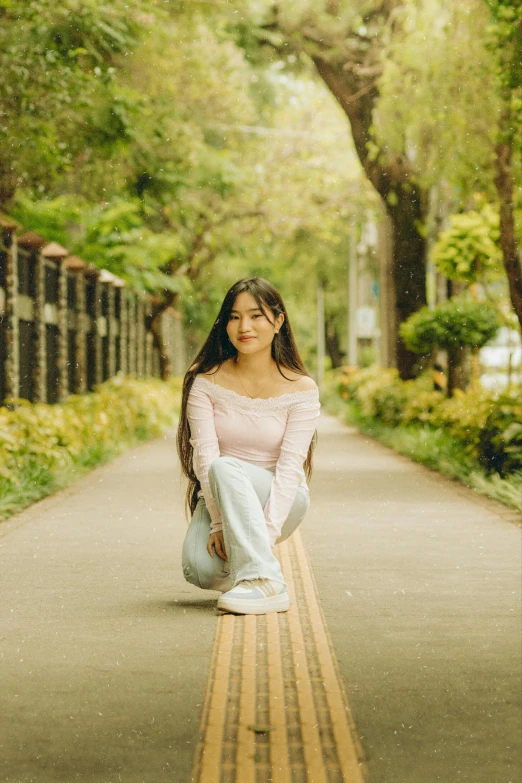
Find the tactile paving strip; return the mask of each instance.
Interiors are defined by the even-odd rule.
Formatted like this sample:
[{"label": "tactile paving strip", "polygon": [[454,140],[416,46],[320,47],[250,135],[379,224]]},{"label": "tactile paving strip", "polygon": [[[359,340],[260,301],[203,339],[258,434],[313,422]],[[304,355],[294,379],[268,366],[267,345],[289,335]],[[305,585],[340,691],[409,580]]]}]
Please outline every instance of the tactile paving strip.
[{"label": "tactile paving strip", "polygon": [[292,603],[289,612],[241,616],[222,614],[219,619],[201,726],[201,738],[195,756],[192,783],[363,783],[367,774],[362,752],[333,654],[310,566],[299,531],[287,541],[279,546],[279,552]]}]

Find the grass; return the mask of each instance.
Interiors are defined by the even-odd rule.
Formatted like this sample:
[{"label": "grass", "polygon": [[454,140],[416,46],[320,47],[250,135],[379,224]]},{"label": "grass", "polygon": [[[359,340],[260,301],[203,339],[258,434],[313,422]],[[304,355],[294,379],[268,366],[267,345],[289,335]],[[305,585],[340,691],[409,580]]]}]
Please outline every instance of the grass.
[{"label": "grass", "polygon": [[380,421],[362,416],[360,410],[356,404],[342,400],[336,393],[332,392],[323,396],[325,407],[329,413],[338,417],[345,423],[352,426],[405,456],[462,483],[478,492],[522,512],[522,471],[502,477],[497,473],[487,474],[474,458],[470,456],[464,446],[443,430],[425,425],[392,426],[384,424]]}]

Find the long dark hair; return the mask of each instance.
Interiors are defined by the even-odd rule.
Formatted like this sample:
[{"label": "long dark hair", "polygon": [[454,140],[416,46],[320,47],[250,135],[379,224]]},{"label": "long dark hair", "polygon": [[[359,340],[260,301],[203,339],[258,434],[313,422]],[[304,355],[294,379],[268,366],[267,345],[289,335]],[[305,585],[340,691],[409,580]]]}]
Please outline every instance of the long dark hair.
[{"label": "long dark hair", "polygon": [[[206,340],[184,377],[180,418],[177,433],[177,448],[182,470],[188,481],[186,497],[186,506],[192,516],[195,510],[201,485],[194,472],[193,463],[193,448],[190,442],[190,429],[186,414],[188,397],[196,375],[207,374],[214,368],[216,373],[224,361],[237,355],[237,350],[230,340],[226,330],[230,315],[237,297],[242,292],[250,293],[263,313],[270,309],[275,320],[280,313],[284,314],[284,320],[279,332],[274,335],[271,347],[271,354],[281,375],[287,380],[292,380],[284,375],[282,367],[306,376],[309,375],[300,357],[293,335],[284,303],[280,294],[271,283],[260,277],[242,278],[232,286],[225,296],[220,311]],[[315,432],[303,467],[307,481],[312,477],[312,457],[318,435]]]}]

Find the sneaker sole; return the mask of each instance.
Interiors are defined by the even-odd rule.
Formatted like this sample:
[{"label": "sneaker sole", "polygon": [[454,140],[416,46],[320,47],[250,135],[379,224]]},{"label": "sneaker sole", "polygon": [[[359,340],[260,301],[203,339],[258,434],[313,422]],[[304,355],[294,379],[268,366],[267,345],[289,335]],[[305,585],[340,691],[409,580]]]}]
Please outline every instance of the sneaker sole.
[{"label": "sneaker sole", "polygon": [[274,612],[286,612],[290,607],[290,599],[288,593],[278,595],[269,597],[265,599],[256,599],[252,600],[246,599],[228,599],[222,598],[218,599],[217,605],[218,609],[232,613],[239,614],[264,614]]}]

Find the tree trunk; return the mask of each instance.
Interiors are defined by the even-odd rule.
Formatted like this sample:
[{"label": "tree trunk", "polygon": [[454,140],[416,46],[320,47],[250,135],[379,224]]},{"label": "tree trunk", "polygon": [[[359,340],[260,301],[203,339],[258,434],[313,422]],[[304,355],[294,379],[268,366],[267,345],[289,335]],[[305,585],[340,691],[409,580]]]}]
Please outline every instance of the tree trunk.
[{"label": "tree trunk", "polygon": [[425,222],[427,203],[426,193],[414,181],[415,173],[405,155],[398,156],[392,161],[387,161],[384,155],[370,158],[368,146],[371,136],[372,114],[378,95],[377,89],[373,84],[366,85],[354,75],[353,71],[315,54],[312,58],[321,77],[343,109],[349,120],[357,153],[366,174],[382,198],[392,226],[392,256],[395,309],[395,333],[393,338],[396,354],[396,364],[402,380],[412,379],[417,373],[418,355],[408,350],[399,337],[398,330],[400,324],[427,303],[426,288],[426,242],[419,229]]},{"label": "tree trunk", "polygon": [[151,322],[150,330],[152,334],[154,347],[159,350],[160,378],[165,381],[170,377],[171,371],[171,363],[162,334],[160,315]]},{"label": "tree trunk", "polygon": [[341,351],[339,335],[336,326],[327,320],[325,341],[326,345],[326,351],[331,361],[332,370],[342,366],[345,354]]},{"label": "tree trunk", "polygon": [[16,190],[16,177],[9,162],[0,158],[0,212],[7,212],[12,201]]},{"label": "tree trunk", "polygon": [[[469,349],[463,345],[447,351],[447,396],[452,398],[455,388],[464,391],[468,388],[470,380],[470,372]],[[447,298],[450,299],[463,293],[466,289],[466,285],[463,281],[447,279],[446,283],[447,289]]]},{"label": "tree trunk", "polygon": [[[395,323],[400,324],[419,309],[427,304],[426,283],[426,242],[415,227],[424,221],[425,213],[424,194],[415,186],[397,182],[394,191],[397,197],[397,205],[386,205],[393,225],[392,269],[394,284],[395,308]],[[395,349],[400,377],[404,380],[414,378],[418,373],[417,364],[423,359],[419,355],[408,350],[396,331],[395,338]]]},{"label": "tree trunk", "polygon": [[159,350],[160,372],[160,376],[162,380],[166,380],[170,377],[171,371],[171,361],[164,339],[161,326],[161,316],[169,307],[174,306],[177,302],[179,294],[171,291],[165,291],[163,300],[154,302],[151,314],[147,317],[146,328],[152,332],[154,346]]},{"label": "tree trunk", "polygon": [[[508,140],[496,144],[495,151],[496,176],[495,181],[500,203],[500,243],[503,256],[503,261],[508,280],[509,290],[512,305],[518,319],[521,332],[522,332],[522,269],[518,254],[513,205],[513,177],[511,161],[512,157],[512,142]],[[507,111],[501,121],[501,126],[510,121]]]},{"label": "tree trunk", "polygon": [[464,347],[457,347],[447,351],[448,366],[447,385],[447,396],[452,397],[456,388],[464,391],[468,388],[470,378],[468,356],[468,350]]}]

